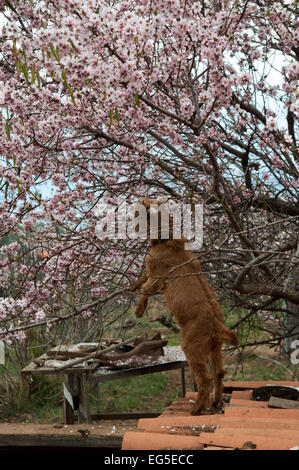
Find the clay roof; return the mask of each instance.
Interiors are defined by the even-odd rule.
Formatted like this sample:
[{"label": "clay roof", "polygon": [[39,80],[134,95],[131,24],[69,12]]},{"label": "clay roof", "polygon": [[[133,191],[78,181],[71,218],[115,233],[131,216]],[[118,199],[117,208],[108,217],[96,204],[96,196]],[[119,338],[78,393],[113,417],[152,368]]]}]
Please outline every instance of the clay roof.
[{"label": "clay roof", "polygon": [[145,418],[139,420],[137,431],[124,433],[122,444],[122,450],[220,450],[227,449],[288,450],[294,448],[299,449],[299,409],[290,409],[270,408],[268,401],[257,401],[252,398],[253,389],[271,384],[299,387],[299,382],[289,381],[263,382],[256,381],[252,382],[226,382],[223,393],[229,391],[230,395],[225,395],[229,401],[225,404],[224,413],[191,416],[192,401],[196,398],[196,392],[188,392],[183,399],[175,401],[157,418]]}]

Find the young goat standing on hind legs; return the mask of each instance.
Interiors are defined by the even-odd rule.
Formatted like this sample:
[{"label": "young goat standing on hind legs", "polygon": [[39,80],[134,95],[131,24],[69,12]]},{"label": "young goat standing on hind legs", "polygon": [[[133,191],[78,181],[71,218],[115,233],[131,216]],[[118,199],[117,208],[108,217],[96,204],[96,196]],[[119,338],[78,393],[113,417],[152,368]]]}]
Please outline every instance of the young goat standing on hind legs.
[{"label": "young goat standing on hind legs", "polygon": [[[192,413],[199,414],[209,408],[220,408],[222,404],[222,382],[225,372],[223,368],[222,351],[222,344],[238,345],[238,339],[235,333],[227,328],[223,322],[223,314],[212,287],[210,287],[201,271],[200,263],[191,251],[185,250],[184,245],[187,241],[184,237],[173,239],[172,234],[173,217],[169,216],[169,239],[161,239],[161,216],[160,211],[160,226],[157,233],[157,238],[150,238],[151,248],[145,259],[146,272],[131,286],[132,290],[141,288],[142,294],[136,310],[136,316],[141,317],[146,309],[149,295],[162,292],[166,301],[167,306],[174,316],[181,330],[181,345],[189,365],[193,372],[198,389],[198,394]],[[161,202],[156,200],[144,199],[140,203],[146,207],[149,221],[149,207],[154,204],[159,206]],[[214,383],[214,398],[210,399],[210,390]],[[211,376],[207,366],[209,362],[212,372]]]}]

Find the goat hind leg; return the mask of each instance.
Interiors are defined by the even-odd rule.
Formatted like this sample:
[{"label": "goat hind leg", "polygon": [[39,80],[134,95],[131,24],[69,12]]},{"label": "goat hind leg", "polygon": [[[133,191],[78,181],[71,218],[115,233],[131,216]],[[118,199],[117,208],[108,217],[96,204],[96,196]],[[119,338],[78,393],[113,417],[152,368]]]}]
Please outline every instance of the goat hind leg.
[{"label": "goat hind leg", "polygon": [[209,375],[208,370],[206,363],[202,362],[195,361],[189,360],[187,354],[186,355],[190,368],[192,369],[197,386],[197,392],[198,390],[196,401],[191,412],[193,415],[197,415],[206,410],[211,406],[210,393],[210,389],[212,381],[212,377]]},{"label": "goat hind leg", "polygon": [[211,363],[213,372],[214,388],[214,395],[213,408],[220,409],[222,406],[223,378],[226,372],[223,367],[222,348],[222,342],[213,347],[211,354]]}]

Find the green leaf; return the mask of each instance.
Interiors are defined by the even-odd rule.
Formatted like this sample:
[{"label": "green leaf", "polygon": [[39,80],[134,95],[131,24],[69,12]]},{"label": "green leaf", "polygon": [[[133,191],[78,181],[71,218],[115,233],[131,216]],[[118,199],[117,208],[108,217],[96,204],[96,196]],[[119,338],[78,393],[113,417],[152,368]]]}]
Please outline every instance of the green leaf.
[{"label": "green leaf", "polygon": [[36,76],[38,84],[38,87],[41,88],[41,82],[39,70],[37,68],[36,72]]},{"label": "green leaf", "polygon": [[13,49],[12,50],[14,55],[18,55],[18,52],[16,46],[16,41],[17,40],[13,39]]},{"label": "green leaf", "polygon": [[114,125],[113,124],[113,110],[110,110],[109,113],[110,122],[110,126]]},{"label": "green leaf", "polygon": [[69,91],[70,92],[72,92],[72,90],[66,79],[64,79],[64,83],[66,87]]},{"label": "green leaf", "polygon": [[63,69],[61,73],[61,75],[62,79],[66,81],[66,73],[64,69]]},{"label": "green leaf", "polygon": [[70,90],[70,94],[74,107],[77,108],[77,107],[74,97],[73,92],[70,88],[69,92]]},{"label": "green leaf", "polygon": [[46,26],[42,18],[41,20],[41,24],[44,29],[46,29]]},{"label": "green leaf", "polygon": [[59,52],[58,46],[57,45],[56,49],[52,43],[50,43],[50,49],[55,58],[58,62],[60,61]]},{"label": "green leaf", "polygon": [[117,106],[115,108],[115,114],[118,125],[120,124],[120,120],[119,113]]},{"label": "green leaf", "polygon": [[36,74],[35,63],[32,63],[31,66],[31,84],[33,84],[34,83]]},{"label": "green leaf", "polygon": [[17,59],[16,62],[16,70],[19,76],[21,74],[22,68],[21,64],[20,59]]},{"label": "green leaf", "polygon": [[8,139],[11,140],[10,126],[8,122],[6,122],[5,125],[5,129]]},{"label": "green leaf", "polygon": [[25,62],[22,68],[26,81],[27,85],[31,84],[30,83],[29,80],[28,71],[28,67],[26,63]]},{"label": "green leaf", "polygon": [[77,108],[76,102],[75,101],[73,92],[71,88],[66,79],[64,79],[64,83],[69,92],[73,103],[75,108]]},{"label": "green leaf", "polygon": [[136,92],[135,97],[135,102],[138,107],[140,107],[140,99],[138,94]]},{"label": "green leaf", "polygon": [[56,51],[52,43],[50,43],[50,49],[53,55],[55,56],[56,55]]},{"label": "green leaf", "polygon": [[18,191],[19,194],[21,192],[21,188],[19,180],[17,178],[16,183]]},{"label": "green leaf", "polygon": [[78,49],[75,45],[71,38],[68,39],[73,49],[78,52]]}]

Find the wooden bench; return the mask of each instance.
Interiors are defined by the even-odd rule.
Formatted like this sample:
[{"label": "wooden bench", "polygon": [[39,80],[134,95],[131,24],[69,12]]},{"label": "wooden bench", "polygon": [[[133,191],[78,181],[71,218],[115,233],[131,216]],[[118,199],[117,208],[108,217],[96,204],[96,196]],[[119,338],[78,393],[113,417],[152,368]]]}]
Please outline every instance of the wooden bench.
[{"label": "wooden bench", "polygon": [[[77,415],[78,423],[91,423],[92,420],[101,419],[138,419],[142,417],[154,417],[159,415],[160,413],[145,412],[141,413],[98,413],[91,416],[88,389],[87,385],[91,384],[98,385],[104,382],[166,371],[179,369],[181,378],[181,393],[183,397],[186,393],[185,382],[185,368],[189,366],[182,352],[180,358],[173,359],[172,348],[168,346],[166,355],[162,357],[160,361],[132,368],[117,370],[113,370],[106,367],[100,367],[94,371],[90,364],[85,363],[77,364],[71,367],[59,366],[59,361],[52,360],[45,354],[36,359],[27,366],[21,371],[22,375],[40,376],[41,375],[64,375],[65,379],[63,385],[63,396],[64,424],[73,424],[75,421],[75,412]],[[46,364],[54,364],[51,366]]]}]

